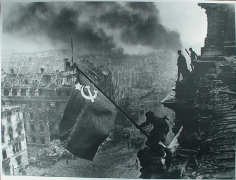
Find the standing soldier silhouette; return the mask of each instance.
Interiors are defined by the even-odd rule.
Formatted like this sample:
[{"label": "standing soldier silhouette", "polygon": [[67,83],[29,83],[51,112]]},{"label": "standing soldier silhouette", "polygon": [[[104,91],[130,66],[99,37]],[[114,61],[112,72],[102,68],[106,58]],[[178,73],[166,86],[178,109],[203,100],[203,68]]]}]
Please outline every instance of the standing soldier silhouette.
[{"label": "standing soldier silhouette", "polygon": [[177,81],[179,81],[180,75],[181,73],[182,75],[183,80],[184,80],[186,79],[189,72],[188,68],[187,67],[186,58],[181,54],[181,50],[178,50],[178,52],[179,56],[177,60],[178,72],[178,76]]},{"label": "standing soldier silhouette", "polygon": [[190,46],[189,50],[190,52],[191,64],[190,64],[193,72],[194,68],[193,64],[194,60],[198,59],[197,58],[197,54],[196,54],[194,50],[193,52],[193,50]]}]

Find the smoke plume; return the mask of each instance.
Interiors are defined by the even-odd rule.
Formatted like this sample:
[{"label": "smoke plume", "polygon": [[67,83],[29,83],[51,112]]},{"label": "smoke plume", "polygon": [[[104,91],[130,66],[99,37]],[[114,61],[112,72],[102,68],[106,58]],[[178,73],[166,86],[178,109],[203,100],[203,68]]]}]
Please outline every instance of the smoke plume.
[{"label": "smoke plume", "polygon": [[126,46],[132,47],[141,46],[154,50],[162,48],[173,50],[180,48],[181,44],[179,34],[176,32],[168,30],[161,24],[157,8],[154,3],[128,2],[129,3],[107,2],[54,2],[49,3],[45,2],[39,2],[35,3],[14,3],[13,6],[3,13],[3,36],[6,34],[27,39],[33,42],[42,43],[43,40],[47,41],[55,47],[70,47],[70,39],[73,38],[74,46],[78,51],[85,53],[110,53],[112,50],[117,49],[126,48]]}]

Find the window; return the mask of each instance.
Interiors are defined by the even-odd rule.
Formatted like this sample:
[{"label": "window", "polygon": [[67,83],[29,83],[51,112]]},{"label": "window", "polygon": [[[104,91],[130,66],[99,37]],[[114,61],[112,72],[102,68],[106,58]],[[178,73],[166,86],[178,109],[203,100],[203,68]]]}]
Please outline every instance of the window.
[{"label": "window", "polygon": [[35,132],[35,128],[34,124],[31,124],[30,127],[31,127],[31,131],[34,132]]},{"label": "window", "polygon": [[39,113],[39,120],[40,120],[44,119],[42,117],[42,115],[43,114]]},{"label": "window", "polygon": [[21,135],[22,133],[23,126],[21,121],[19,121],[17,125],[17,129],[18,135]]},{"label": "window", "polygon": [[5,175],[10,175],[10,166],[9,165],[5,167],[4,170]]},{"label": "window", "polygon": [[13,130],[11,126],[8,128],[8,132],[10,140],[13,140]]},{"label": "window", "polygon": [[32,137],[32,143],[36,143],[36,138],[34,137]]},{"label": "window", "polygon": [[21,95],[24,96],[26,96],[26,89],[22,89],[21,91]]},{"label": "window", "polygon": [[43,92],[43,90],[41,89],[39,89],[39,96],[42,96]]},{"label": "window", "polygon": [[33,119],[33,113],[30,113],[30,119]]},{"label": "window", "polygon": [[41,138],[41,144],[45,144],[45,138]]},{"label": "window", "polygon": [[1,129],[2,143],[5,143],[5,126],[2,125]]},{"label": "window", "polygon": [[4,89],[4,96],[8,96],[9,92],[9,90],[8,89]]},{"label": "window", "polygon": [[18,144],[15,144],[16,152],[19,152],[19,148]]},{"label": "window", "polygon": [[18,166],[21,165],[22,161],[21,163],[21,156],[17,156],[19,157],[16,157],[16,159]]},{"label": "window", "polygon": [[7,158],[7,154],[5,149],[4,151],[3,149],[2,154],[3,159],[6,159]]},{"label": "window", "polygon": [[13,89],[12,93],[15,97],[17,94],[17,89]]},{"label": "window", "polygon": [[44,132],[44,126],[42,125],[40,125],[40,132]]},{"label": "window", "polygon": [[19,149],[20,152],[22,149],[21,142],[18,143]]}]

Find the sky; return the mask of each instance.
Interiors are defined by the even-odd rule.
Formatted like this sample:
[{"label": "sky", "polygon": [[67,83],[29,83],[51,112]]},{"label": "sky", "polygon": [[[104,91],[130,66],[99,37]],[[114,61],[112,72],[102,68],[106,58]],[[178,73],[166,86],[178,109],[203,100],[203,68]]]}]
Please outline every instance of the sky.
[{"label": "sky", "polygon": [[38,52],[46,50],[61,49],[70,49],[71,38],[73,38],[74,50],[80,54],[116,51],[122,51],[126,53],[133,54],[167,49],[175,51],[191,47],[199,54],[200,48],[204,46],[204,40],[206,36],[207,28],[207,18],[204,10],[199,7],[197,2],[160,2],[150,3],[118,2],[87,3],[83,2],[58,2],[48,3],[4,2],[2,5],[2,47],[3,53],[11,50],[15,52]]}]

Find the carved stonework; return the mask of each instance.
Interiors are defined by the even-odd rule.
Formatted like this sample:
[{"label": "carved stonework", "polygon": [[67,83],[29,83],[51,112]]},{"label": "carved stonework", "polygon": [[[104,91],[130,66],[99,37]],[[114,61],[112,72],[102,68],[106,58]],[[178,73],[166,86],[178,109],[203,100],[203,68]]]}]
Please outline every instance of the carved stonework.
[{"label": "carved stonework", "polygon": [[[203,3],[199,3],[199,4],[202,8],[206,9],[207,19],[208,23],[207,36],[205,39],[204,55],[221,55],[226,54],[225,51],[225,47],[227,48],[225,44],[226,41],[235,42],[235,36],[234,38],[235,30],[235,16],[234,18],[235,9],[232,5],[228,4],[219,4]],[[227,55],[229,54],[228,52]]]}]

